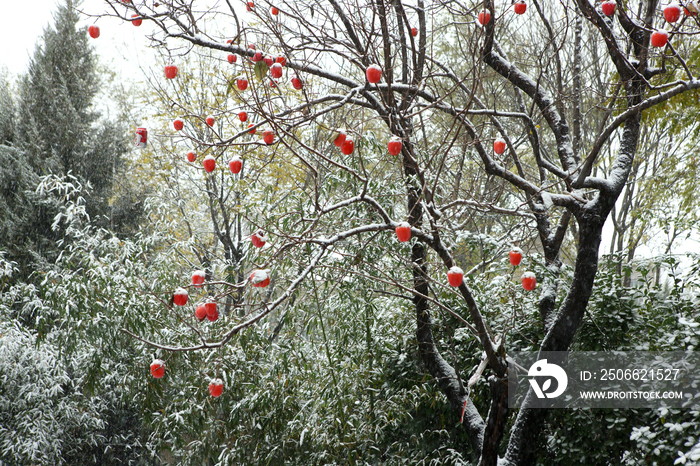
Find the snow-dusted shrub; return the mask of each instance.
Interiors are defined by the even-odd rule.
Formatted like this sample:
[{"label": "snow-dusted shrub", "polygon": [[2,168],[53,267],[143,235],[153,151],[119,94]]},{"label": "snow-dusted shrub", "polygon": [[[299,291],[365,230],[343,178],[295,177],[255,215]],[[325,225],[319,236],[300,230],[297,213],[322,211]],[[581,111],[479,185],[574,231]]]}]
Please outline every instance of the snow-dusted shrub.
[{"label": "snow-dusted shrub", "polygon": [[50,343],[39,344],[34,336],[10,322],[0,322],[0,459],[11,465],[38,464],[50,464],[59,465],[64,463],[64,455],[71,449],[80,447],[79,443],[85,442],[94,444],[100,440],[95,437],[76,438],[76,432],[98,431],[104,424],[91,406],[84,398],[71,379],[56,347]]}]

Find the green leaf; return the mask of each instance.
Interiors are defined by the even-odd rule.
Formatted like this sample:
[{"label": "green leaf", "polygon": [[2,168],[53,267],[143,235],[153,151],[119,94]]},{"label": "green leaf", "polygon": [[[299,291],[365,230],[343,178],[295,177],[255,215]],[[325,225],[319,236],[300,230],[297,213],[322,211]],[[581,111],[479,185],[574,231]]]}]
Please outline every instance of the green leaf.
[{"label": "green leaf", "polygon": [[343,128],[343,130],[335,130],[331,132],[330,133],[329,141],[330,143],[334,143],[336,139],[340,136],[341,132],[342,134],[346,134],[346,132]]},{"label": "green leaf", "polygon": [[254,71],[256,77],[259,82],[262,82],[269,70],[269,69],[268,65],[263,61],[265,60],[260,60],[255,64]]}]

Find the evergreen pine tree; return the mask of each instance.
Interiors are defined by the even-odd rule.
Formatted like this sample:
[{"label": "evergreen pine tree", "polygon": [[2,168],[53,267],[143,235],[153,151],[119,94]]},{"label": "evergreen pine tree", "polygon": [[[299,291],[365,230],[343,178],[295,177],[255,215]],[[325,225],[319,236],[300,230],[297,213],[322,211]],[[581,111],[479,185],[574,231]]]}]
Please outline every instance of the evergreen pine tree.
[{"label": "evergreen pine tree", "polygon": [[79,18],[73,0],[66,0],[65,4],[60,5],[54,17],[55,26],[46,28],[36,48],[28,70],[20,85],[19,117],[17,126],[19,143],[37,173],[62,175],[71,171],[83,181],[88,181],[92,186],[92,193],[87,202],[88,211],[93,217],[106,214],[114,173],[120,167],[122,155],[127,151],[124,145],[123,130],[118,124],[102,120],[92,105],[100,87],[96,56],[88,41],[85,28],[78,29],[77,25]]},{"label": "evergreen pine tree", "polygon": [[0,70],[0,145],[9,145],[13,143],[15,133],[14,126],[15,104],[12,95],[11,83],[10,82],[7,75],[7,70]]},{"label": "evergreen pine tree", "polygon": [[24,152],[15,146],[16,142],[15,119],[16,111],[11,84],[6,73],[0,74],[0,250],[5,252],[5,259],[16,262],[23,274],[27,274],[35,257],[34,252],[39,249],[37,238],[33,233],[37,231],[38,209],[33,201],[35,197],[34,193],[39,181],[39,177],[32,168]]},{"label": "evergreen pine tree", "polygon": [[[3,219],[0,223],[0,249],[8,252],[7,259],[17,262],[21,272],[17,278],[23,279],[36,270],[45,270],[61,252],[55,243],[63,237],[63,232],[50,229],[58,209],[49,199],[39,199],[34,192],[41,176],[52,174],[60,177],[71,173],[84,185],[91,185],[85,196],[87,212],[97,226],[120,228],[109,218],[113,212],[109,205],[115,175],[123,165],[123,156],[127,151],[124,125],[101,117],[93,105],[101,85],[95,52],[88,42],[86,28],[78,28],[79,18],[74,0],[65,0],[54,15],[54,25],[47,27],[38,42],[26,75],[20,79],[17,102],[13,102],[10,86],[6,78],[0,80],[0,159],[4,168],[0,169],[0,213]],[[117,222],[134,222],[138,215]]]}]

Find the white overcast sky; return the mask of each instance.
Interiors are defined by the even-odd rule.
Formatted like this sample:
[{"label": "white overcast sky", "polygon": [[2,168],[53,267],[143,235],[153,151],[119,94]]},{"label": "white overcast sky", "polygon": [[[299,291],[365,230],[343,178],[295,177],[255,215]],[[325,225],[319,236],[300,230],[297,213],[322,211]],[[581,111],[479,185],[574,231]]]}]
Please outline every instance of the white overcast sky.
[{"label": "white overcast sky", "polygon": [[56,0],[31,0],[31,14],[27,11],[28,3],[8,0],[3,0],[2,4],[3,25],[0,29],[0,42],[3,46],[0,50],[0,63],[7,68],[10,73],[15,76],[25,71],[30,56],[33,52],[36,41],[41,34],[44,28],[52,19],[51,13],[56,9]]},{"label": "white overcast sky", "polygon": [[[53,15],[58,5],[66,0],[33,0],[29,3],[11,0],[0,0],[2,7],[3,25],[0,29],[0,43],[4,44],[0,51],[0,67],[6,67],[12,77],[16,77],[26,71],[30,58],[33,54],[37,41],[47,26],[53,23]],[[94,23],[100,26],[101,34],[99,38],[90,41],[101,57],[102,63],[117,63],[119,69],[127,74],[138,72],[138,67],[129,64],[137,65],[145,51],[147,41],[143,38],[150,28],[146,21],[140,28],[113,18],[103,18],[96,21],[92,18],[83,17],[79,26],[86,26]],[[84,0],[80,8],[93,13],[103,12],[104,6],[103,0]],[[31,4],[31,14],[26,10]],[[142,51],[137,54],[136,50]]]}]

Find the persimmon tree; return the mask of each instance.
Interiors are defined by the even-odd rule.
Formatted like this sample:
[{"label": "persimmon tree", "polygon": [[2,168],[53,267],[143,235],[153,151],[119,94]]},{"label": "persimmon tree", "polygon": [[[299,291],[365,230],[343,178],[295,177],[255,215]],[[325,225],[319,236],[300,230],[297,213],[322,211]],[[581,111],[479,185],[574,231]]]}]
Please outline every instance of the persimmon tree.
[{"label": "persimmon tree", "polygon": [[[516,349],[511,326],[487,317],[489,311],[473,293],[469,281],[517,243],[542,254],[546,266],[538,272],[538,323],[542,336],[530,342],[532,350],[568,351],[585,314],[597,272],[602,230],[635,165],[644,111],[700,87],[695,62],[686,59],[699,25],[693,11],[666,25],[660,4],[653,0],[624,2],[609,16],[589,0],[564,0],[558,3],[531,1],[524,15],[516,15],[510,2],[421,1],[320,2],[308,0],[239,2],[229,1],[214,10],[192,1],[133,2],[107,1],[107,14],[131,21],[133,14],[152,23],[156,32],[150,37],[177,64],[179,56],[197,50],[220,53],[225,69],[218,76],[218,92],[227,92],[206,114],[172,97],[173,113],[192,125],[177,136],[212,152],[219,167],[210,174],[193,164],[222,212],[239,212],[248,235],[263,225],[270,244],[259,251],[248,249],[244,278],[232,280],[212,272],[208,284],[219,301],[236,296],[224,326],[213,332],[200,331],[191,312],[163,303],[172,315],[186,322],[187,335],[169,333],[170,342],[125,330],[163,352],[207,351],[234,344],[247,329],[269,319],[301,297],[311,299],[308,284],[335,274],[339,258],[349,258],[342,270],[362,276],[372,270],[377,293],[405,300],[413,308],[420,358],[468,435],[477,464],[532,465],[547,410],[528,408],[530,393],[516,414],[507,407],[507,355]],[[445,314],[453,326],[468,330],[485,356],[478,370],[457,367],[447,342],[435,336],[435,317]],[[487,221],[489,236],[500,242],[476,262],[462,251],[466,238],[479,233],[480,220]],[[239,155],[255,177],[247,196],[226,196],[224,191],[241,192],[246,176],[224,175],[229,157]],[[481,412],[473,401],[469,386],[481,376],[488,378],[489,400]],[[382,240],[406,220],[412,229],[409,245],[388,247]],[[269,269],[273,283],[267,291],[251,287],[248,278],[256,269]],[[567,241],[574,252],[572,279],[564,282],[562,249]],[[467,270],[464,281],[454,288],[447,287],[446,272],[457,265]],[[663,26],[671,31],[664,47],[652,47],[649,37]],[[391,137],[403,142],[396,157],[385,149]],[[238,122],[241,109],[254,116],[251,128]],[[277,164],[288,176],[276,178],[265,170]],[[598,165],[603,149],[614,153],[610,164]],[[517,299],[523,295],[508,278],[503,282]],[[355,143],[335,148],[340,133]],[[505,140],[505,151],[494,151],[495,139]],[[218,124],[204,126],[207,114],[213,114]],[[181,66],[176,80],[186,79],[188,71]],[[261,137],[265,129],[272,132],[272,140]],[[174,85],[162,77],[164,90]],[[363,258],[374,250],[372,262]]]}]

